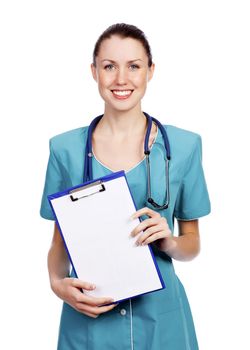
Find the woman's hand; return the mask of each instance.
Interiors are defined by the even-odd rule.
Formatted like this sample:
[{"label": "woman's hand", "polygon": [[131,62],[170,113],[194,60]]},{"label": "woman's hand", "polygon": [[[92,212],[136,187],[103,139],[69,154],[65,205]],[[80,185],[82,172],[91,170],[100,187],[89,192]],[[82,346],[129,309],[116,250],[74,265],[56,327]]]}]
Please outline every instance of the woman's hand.
[{"label": "woman's hand", "polygon": [[186,220],[178,220],[179,232],[179,236],[175,238],[172,234],[166,219],[157,212],[147,207],[145,207],[135,212],[132,218],[137,218],[143,215],[149,216],[149,218],[143,221],[132,231],[131,236],[136,237],[134,236],[140,235],[135,242],[139,245],[143,245],[155,242],[158,249],[166,253],[171,257],[177,260],[186,261],[191,260],[198,255],[200,248],[199,230],[198,223],[198,219],[184,221]]},{"label": "woman's hand", "polygon": [[92,290],[96,287],[87,282],[84,282],[76,278],[69,278],[64,276],[68,276],[70,268],[70,264],[64,245],[64,243],[58,229],[57,225],[55,224],[52,242],[48,255],[48,265],[51,287],[55,294],[60,298],[71,306],[77,311],[94,318],[98,317],[102,313],[112,310],[117,304],[113,304],[108,306],[100,306],[114,301],[110,298],[105,297],[101,298],[96,298],[82,293],[82,290]]},{"label": "woman's hand", "polygon": [[76,278],[65,278],[54,280],[51,284],[53,290],[56,295],[76,310],[86,315],[91,317],[96,318],[101,314],[111,310],[118,304],[114,304],[106,306],[100,306],[106,304],[113,302],[113,300],[107,297],[97,298],[90,296],[85,295],[87,294],[82,293],[81,289],[89,291],[95,289],[95,286],[87,282],[82,281]]},{"label": "woman's hand", "polygon": [[176,245],[176,241],[172,238],[172,233],[168,225],[166,218],[161,216],[159,213],[147,207],[145,207],[133,213],[132,219],[138,218],[143,215],[149,216],[149,219],[146,219],[139,224],[131,233],[131,236],[134,237],[141,233],[136,242],[137,245],[144,245],[155,242],[159,249],[166,252],[170,252],[174,249]]}]

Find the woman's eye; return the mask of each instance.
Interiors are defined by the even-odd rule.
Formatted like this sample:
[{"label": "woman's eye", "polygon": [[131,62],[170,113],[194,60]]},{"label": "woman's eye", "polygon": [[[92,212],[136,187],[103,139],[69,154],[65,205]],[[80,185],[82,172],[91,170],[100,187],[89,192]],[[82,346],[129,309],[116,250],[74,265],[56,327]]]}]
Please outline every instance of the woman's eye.
[{"label": "woman's eye", "polygon": [[113,70],[114,69],[114,65],[110,64],[107,65],[103,68],[106,70]]},{"label": "woman's eye", "polygon": [[139,68],[139,66],[135,64],[131,64],[133,65],[130,65],[131,70],[135,70]]},{"label": "woman's eye", "polygon": [[[115,66],[112,64],[108,64],[104,66],[105,71],[106,70],[109,71],[115,70]],[[133,71],[138,69],[139,67],[139,66],[135,64],[131,64],[129,67],[130,70],[134,70]]]}]

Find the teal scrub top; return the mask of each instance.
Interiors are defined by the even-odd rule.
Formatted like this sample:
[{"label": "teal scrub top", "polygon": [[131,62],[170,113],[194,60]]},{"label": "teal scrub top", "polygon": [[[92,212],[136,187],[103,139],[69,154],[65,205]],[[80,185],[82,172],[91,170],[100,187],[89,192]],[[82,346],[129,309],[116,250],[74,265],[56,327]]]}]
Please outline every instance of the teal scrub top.
[{"label": "teal scrub top", "polygon": [[[151,244],[154,254],[166,286],[165,289],[143,295],[123,301],[111,311],[102,314],[95,319],[78,312],[67,304],[63,302],[58,341],[58,350],[120,350],[198,350],[198,345],[192,315],[186,294],[182,284],[175,273],[171,258],[165,253],[158,250],[156,246]],[[192,220],[210,214],[210,202],[202,165],[202,145],[200,135],[171,125],[164,125],[168,135],[171,152],[171,158],[169,171],[170,181],[170,207],[159,212],[165,217],[172,232],[174,228],[175,218],[181,220]],[[55,219],[46,196],[83,183],[84,156],[88,125],[56,136],[50,139],[50,154],[48,163],[40,213],[43,218],[51,220]],[[156,138],[152,146],[150,155],[152,196],[157,203],[164,203],[166,190],[165,172],[166,168],[166,159],[164,143],[159,128]],[[137,209],[150,205],[146,203],[146,163],[145,158],[126,173],[127,180],[136,205]],[[102,164],[94,155],[93,160],[93,177],[97,178],[112,173],[112,169]]]}]

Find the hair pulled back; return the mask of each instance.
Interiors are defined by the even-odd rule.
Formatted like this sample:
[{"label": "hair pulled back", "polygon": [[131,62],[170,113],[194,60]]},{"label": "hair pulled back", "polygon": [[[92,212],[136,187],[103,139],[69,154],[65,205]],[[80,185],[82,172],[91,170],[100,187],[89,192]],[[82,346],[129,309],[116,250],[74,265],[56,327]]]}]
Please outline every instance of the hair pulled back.
[{"label": "hair pulled back", "polygon": [[148,66],[151,67],[153,62],[152,63],[152,58],[151,49],[148,41],[143,31],[141,30],[137,27],[133,25],[122,23],[118,23],[110,26],[101,34],[96,43],[94,48],[93,55],[93,63],[95,67],[96,65],[96,58],[98,55],[100,48],[101,45],[103,41],[110,38],[111,36],[116,35],[122,38],[132,38],[137,40],[140,41],[143,46],[148,57]]}]

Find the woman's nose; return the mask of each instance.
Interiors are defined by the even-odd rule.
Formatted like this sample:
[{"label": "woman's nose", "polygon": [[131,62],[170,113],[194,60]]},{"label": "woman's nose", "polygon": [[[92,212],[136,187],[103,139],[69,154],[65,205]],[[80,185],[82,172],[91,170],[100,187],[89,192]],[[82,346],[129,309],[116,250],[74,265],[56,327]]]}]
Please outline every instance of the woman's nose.
[{"label": "woman's nose", "polygon": [[117,82],[119,85],[123,85],[127,83],[127,76],[126,72],[124,68],[120,68],[117,73]]}]

